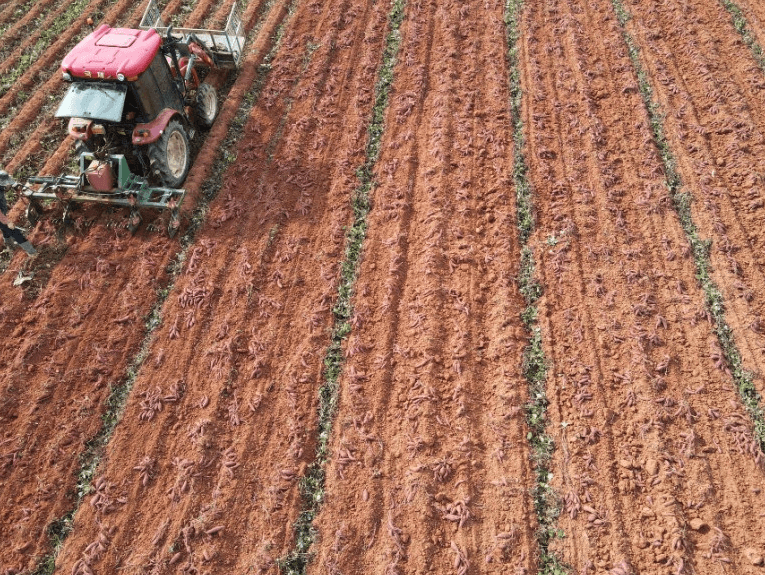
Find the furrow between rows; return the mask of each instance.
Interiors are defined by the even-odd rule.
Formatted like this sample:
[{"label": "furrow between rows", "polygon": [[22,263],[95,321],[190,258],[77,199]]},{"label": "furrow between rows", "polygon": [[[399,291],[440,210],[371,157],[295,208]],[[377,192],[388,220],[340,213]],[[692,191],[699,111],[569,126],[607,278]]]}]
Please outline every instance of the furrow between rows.
[{"label": "furrow between rows", "polygon": [[[359,95],[358,86],[372,82],[380,38],[375,32],[384,17],[381,7],[347,0],[332,5],[313,1],[297,5],[266,83],[249,117],[219,197],[211,203],[204,225],[162,313],[164,320],[147,355],[102,467],[107,485],[134,484],[126,504],[112,512],[84,506],[76,520],[77,537],[61,556],[64,569],[82,559],[105,568],[129,560],[170,572],[176,562],[185,569],[208,567],[238,573],[250,568],[273,569],[275,560],[292,546],[291,524],[298,516],[300,501],[298,480],[314,448],[316,393],[321,375],[322,353],[328,342],[326,330],[337,279],[336,259],[341,253],[354,165],[363,146],[363,132],[355,124],[367,115],[347,118],[321,113],[338,105],[350,110],[372,106]],[[115,527],[108,554],[88,558],[88,546],[105,523]],[[146,485],[140,483],[141,471],[124,470],[119,462],[129,459],[132,467],[149,470]],[[132,438],[138,429],[145,438],[140,454],[135,452]],[[177,400],[164,400],[174,388],[184,390]],[[237,522],[231,510],[246,507],[248,511]],[[151,518],[143,514],[147,506],[158,511]],[[286,313],[306,320],[285,322]],[[339,59],[346,50],[359,58]],[[120,541],[133,541],[130,551]]]},{"label": "furrow between rows", "polygon": [[[675,110],[663,118],[665,136],[677,162],[677,170],[685,187],[692,217],[701,240],[712,239],[708,257],[711,268],[711,276],[725,304],[725,316],[741,357],[729,367],[736,377],[747,377],[740,372],[745,368],[761,373],[763,365],[760,349],[765,346],[765,337],[760,326],[764,310],[762,298],[757,296],[764,284],[762,246],[763,239],[758,231],[765,206],[758,180],[761,165],[765,159],[765,141],[760,127],[765,120],[762,110],[765,96],[758,87],[765,79],[762,72],[732,26],[723,7],[713,2],[693,2],[681,8],[673,2],[651,11],[635,7],[627,27],[640,47],[645,68],[657,101],[662,108]],[[682,31],[673,26],[681,9],[688,25]],[[761,377],[752,381],[759,392],[764,391]]]},{"label": "furrow between rows", "polygon": [[[80,478],[79,492],[70,484],[78,478],[78,454],[82,454],[100,427],[100,415],[112,408],[106,402],[123,383],[128,364],[132,362],[146,332],[144,321],[167,281],[166,268],[177,251],[167,239],[154,236],[130,239],[126,232],[99,226],[76,238],[63,260],[51,272],[51,281],[20,320],[18,316],[29,303],[20,301],[18,306],[3,306],[3,319],[18,327],[2,355],[7,377],[3,384],[2,418],[16,448],[12,465],[5,469],[3,487],[9,495],[8,501],[24,501],[24,506],[35,511],[24,516],[24,532],[40,530],[39,545],[46,545],[45,526],[59,519],[78,497],[87,491],[90,477]],[[247,63],[251,69],[241,75],[251,83],[269,45],[260,39]],[[49,478],[44,492],[35,491],[35,486],[21,487],[29,475]],[[7,525],[13,525],[20,510],[9,503],[3,510],[10,514]],[[272,36],[280,20],[270,20],[262,32],[265,38]],[[59,416],[73,410],[78,413],[68,426]],[[40,233],[51,233],[50,241],[55,244],[53,224],[45,223]],[[114,264],[115,253],[125,255],[128,265]],[[230,122],[234,117],[223,113],[218,122]],[[15,550],[29,559],[32,549]],[[143,264],[133,264],[140,251]],[[9,293],[19,294],[18,288],[8,287]],[[255,15],[251,5],[244,14]],[[235,92],[240,99],[245,96],[241,89]],[[50,412],[58,416],[45,417]]]},{"label": "furrow between rows", "polygon": [[529,86],[525,122],[529,129],[530,181],[536,193],[537,228],[533,241],[545,292],[538,306],[549,363],[550,431],[558,448],[554,458],[555,484],[564,508],[559,521],[567,537],[554,545],[579,573],[607,571],[614,573],[707,570],[721,560],[733,562],[742,573],[751,567],[741,550],[760,545],[757,534],[722,518],[733,507],[742,518],[758,500],[757,487],[763,479],[756,452],[748,452],[753,437],[723,361],[715,364],[716,338],[709,325],[694,314],[704,307],[704,293],[692,279],[696,273],[692,254],[666,191],[662,162],[654,147],[650,124],[616,17],[608,2],[550,1],[529,9],[527,52]]},{"label": "furrow between rows", "polygon": [[[506,568],[529,569],[535,565],[533,508],[526,492],[532,481],[522,408],[526,395],[518,363],[525,337],[519,316],[522,303],[513,283],[516,247],[510,239],[515,220],[512,204],[512,136],[507,120],[507,85],[503,54],[502,2],[471,7],[429,2],[410,6],[404,21],[390,108],[387,112],[365,245],[344,354],[347,362],[339,381],[339,403],[326,482],[326,500],[318,518],[321,541],[311,572],[358,572],[373,569],[464,573],[472,569],[501,572]],[[491,66],[483,68],[480,88],[477,54],[488,50]],[[446,58],[435,57],[434,46],[443,47]]]}]

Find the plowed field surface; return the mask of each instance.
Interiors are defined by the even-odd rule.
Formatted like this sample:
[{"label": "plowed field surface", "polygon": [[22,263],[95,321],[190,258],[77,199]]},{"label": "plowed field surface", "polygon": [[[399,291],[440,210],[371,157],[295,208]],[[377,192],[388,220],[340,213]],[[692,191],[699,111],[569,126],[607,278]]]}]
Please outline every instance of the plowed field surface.
[{"label": "plowed field surface", "polygon": [[[0,475],[0,575],[56,573],[523,574],[753,574],[765,572],[765,427],[758,393],[765,392],[765,71],[756,50],[765,40],[765,10],[754,0],[667,0],[661,3],[611,0],[397,0],[239,0],[248,41],[241,69],[220,83],[221,112],[212,129],[198,136],[179,238],[161,234],[166,216],[151,214],[134,236],[127,232],[125,211],[84,206],[64,228],[61,205],[50,205],[36,227],[26,223],[23,201],[9,193],[10,217],[27,232],[40,254],[0,252]],[[96,24],[136,27],[148,2],[15,0],[0,7],[0,166],[17,177],[60,173],[74,164],[72,141],[53,113],[66,88],[58,67],[63,55]],[[163,19],[188,27],[222,27],[232,0],[160,1]],[[545,390],[529,385],[537,373]]]},{"label": "plowed field surface", "polygon": [[349,340],[337,424],[327,482],[327,503],[320,516],[320,530],[324,535],[312,573],[408,572],[449,572],[477,564],[482,572],[505,572],[508,568],[530,570],[535,566],[533,505],[524,488],[533,482],[522,410],[525,396],[520,363],[507,357],[520,358],[526,338],[518,312],[524,303],[512,281],[519,268],[512,189],[512,133],[507,106],[509,95],[503,53],[502,5],[498,3],[464,6],[448,2],[410,3],[401,31],[402,39],[383,148],[378,165],[380,186],[373,192],[365,259],[360,269],[354,323],[358,330]]},{"label": "plowed field surface", "polygon": [[740,453],[732,422],[746,419],[719,355],[718,345],[703,312],[703,295],[695,282],[693,261],[663,180],[661,160],[650,142],[649,119],[638,92],[617,20],[605,2],[552,2],[528,8],[527,19],[530,34],[524,42],[525,77],[529,77],[527,117],[532,184],[538,195],[537,251],[546,292],[540,306],[553,371],[550,375],[551,432],[556,441],[557,488],[564,501],[560,524],[569,536],[559,544],[567,560],[581,572],[600,572],[626,564],[631,572],[715,572],[722,558],[737,573],[756,572],[743,549],[761,549],[765,543],[757,510],[762,504],[762,452]]}]

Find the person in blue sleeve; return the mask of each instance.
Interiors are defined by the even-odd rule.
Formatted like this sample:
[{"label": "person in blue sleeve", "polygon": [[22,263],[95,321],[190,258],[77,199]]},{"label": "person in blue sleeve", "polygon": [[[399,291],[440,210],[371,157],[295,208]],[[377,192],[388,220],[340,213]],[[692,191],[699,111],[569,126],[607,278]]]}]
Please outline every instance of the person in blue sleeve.
[{"label": "person in blue sleeve", "polygon": [[31,256],[37,253],[35,248],[7,216],[8,209],[6,199],[6,191],[15,184],[14,180],[4,171],[0,170],[0,231],[7,247],[13,249],[15,244],[22,248],[27,254]]}]

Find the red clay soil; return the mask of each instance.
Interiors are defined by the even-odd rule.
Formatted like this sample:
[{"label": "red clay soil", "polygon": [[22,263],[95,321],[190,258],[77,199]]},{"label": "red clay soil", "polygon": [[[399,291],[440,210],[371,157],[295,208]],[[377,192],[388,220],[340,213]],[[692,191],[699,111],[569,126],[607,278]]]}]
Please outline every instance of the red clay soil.
[{"label": "red clay soil", "polygon": [[[301,508],[298,480],[314,456],[317,400],[357,166],[362,163],[386,28],[387,2],[301,0],[236,150],[236,157],[170,292],[123,413],[56,565],[61,573],[154,572],[277,573],[275,560],[294,548],[292,526]],[[385,132],[349,339],[312,572],[521,573],[537,569],[531,469],[522,412],[527,396],[520,360],[526,337],[518,318],[524,306],[516,287],[519,253],[512,181],[512,140],[502,2],[462,3],[409,2]],[[537,222],[532,244],[545,294],[538,306],[548,365],[549,429],[557,445],[552,474],[564,508],[559,523],[567,535],[554,546],[580,575],[759,573],[763,548],[763,459],[708,321],[690,250],[670,201],[635,75],[609,0],[526,2],[522,31],[524,119]],[[124,382],[179,244],[143,229],[133,238],[123,228],[125,213],[88,208],[78,212],[75,231],[59,241],[54,221],[45,220],[30,235],[42,253],[31,262],[18,253],[0,280],[0,402],[0,573],[31,569],[50,549],[46,529],[75,505],[80,456],[100,428],[110,387]],[[715,0],[669,0],[662,3],[625,3],[635,16],[629,24],[665,113],[665,125],[703,238],[712,238],[712,265],[746,366],[761,374],[764,344],[761,165],[765,161],[763,73]],[[287,0],[272,8],[186,183],[193,210],[240,102],[250,90],[278,25],[285,18]],[[37,81],[53,61],[30,70],[12,90],[39,88],[11,125],[21,131],[61,80]],[[227,3],[208,0],[195,7],[196,23],[227,13]],[[70,151],[65,140],[44,168],[58,174]],[[249,30],[263,5],[252,0],[244,15]],[[10,285],[14,277],[35,272],[21,289]],[[83,13],[63,45],[73,41],[88,13]]]},{"label": "red clay soil", "polygon": [[[8,136],[0,139],[0,155],[6,154],[15,143],[11,136],[21,133],[32,123],[39,119],[41,110],[43,106],[48,100],[48,95],[56,95],[63,92],[64,83],[60,71],[52,76],[43,84],[34,93],[25,103],[8,125],[0,134],[0,136]],[[34,146],[39,145],[39,140],[32,143],[32,151],[36,150]],[[11,169],[6,167],[6,171],[11,173]],[[27,142],[31,139],[32,138],[27,138]]]},{"label": "red clay soil", "polygon": [[[176,14],[180,8],[184,4],[184,0],[170,0],[162,11],[161,15],[163,20],[167,23]],[[189,3],[193,5],[193,2]]]},{"label": "red clay soil", "polygon": [[16,42],[22,41],[26,41],[27,37],[22,34],[23,29],[31,23],[43,13],[49,9],[51,5],[56,5],[56,0],[41,0],[34,3],[29,10],[14,14],[15,10],[20,8],[24,4],[25,0],[10,3],[10,5],[0,14],[0,23],[5,23],[14,17],[18,18],[0,37],[3,42],[3,51],[13,49]]},{"label": "red clay soil", "polygon": [[[163,238],[145,246],[145,257],[139,262],[114,262],[114,254],[141,240],[99,225],[86,238],[72,243],[64,260],[53,268],[48,286],[25,312],[14,317],[4,306],[3,324],[16,323],[0,356],[2,399],[0,405],[0,439],[3,443],[0,473],[0,496],[4,503],[0,511],[0,531],[6,544],[0,552],[0,564],[7,568],[25,569],[33,566],[37,557],[50,551],[46,527],[73,507],[75,495],[75,484],[85,443],[98,432],[110,385],[124,377],[124,368],[135,354],[143,338],[143,320],[163,279],[162,256],[171,249],[170,241]],[[3,284],[5,295],[12,291]]]},{"label": "red clay soil", "polygon": [[184,26],[191,28],[198,28],[208,15],[211,9],[215,6],[216,2],[211,2],[202,0],[204,1],[198,1],[194,9],[184,22]]},{"label": "red clay soil", "polygon": [[[298,480],[314,454],[317,392],[320,385],[337,279],[357,167],[362,162],[376,70],[382,52],[387,6],[383,3],[356,3],[346,0],[341,3],[307,2],[298,5],[263,91],[249,119],[218,198],[211,204],[206,223],[188,254],[184,268],[162,310],[163,318],[101,466],[96,494],[76,513],[74,530],[57,559],[60,571],[80,573],[87,564],[97,572],[110,572],[126,566],[163,573],[179,570],[223,573],[276,572],[275,559],[292,549],[292,526],[301,508]],[[103,552],[89,545],[102,534],[108,539]]]},{"label": "red clay soil", "polygon": [[535,192],[537,227],[532,244],[545,294],[538,308],[548,366],[549,430],[557,447],[552,469],[563,508],[559,523],[567,535],[554,546],[577,573],[624,575],[631,573],[760,573],[756,566],[765,544],[761,513],[765,499],[764,456],[759,450],[704,311],[704,297],[695,280],[695,268],[685,236],[668,197],[662,169],[632,66],[610,0],[526,3],[521,54],[530,182]]},{"label": "red clay soil", "polygon": [[[55,143],[61,144],[67,139],[68,135],[67,129],[65,123],[59,118],[49,117],[41,121],[34,127],[26,138],[26,140],[6,164],[4,168],[8,173],[13,174],[23,167],[33,165],[47,158],[41,157],[44,156],[42,142],[56,138]],[[56,176],[61,172],[56,172]]]},{"label": "red clay soil", "polygon": [[[189,219],[192,211],[187,205],[196,206],[201,196],[204,183],[210,176],[219,153],[220,144],[225,140],[229,125],[236,115],[241,101],[250,90],[257,74],[259,65],[270,46],[265,40],[274,34],[273,32],[261,33],[246,55],[236,81],[229,91],[227,98],[221,103],[218,119],[212,127],[198,153],[195,161],[184,184],[187,194],[187,199],[182,212],[182,219]],[[282,0],[279,5],[270,11],[263,24],[265,30],[275,31],[284,18],[288,5],[286,0]],[[246,29],[251,29],[255,24],[255,19],[266,0],[262,0],[258,3],[251,2],[244,11],[242,19]]]},{"label": "red clay soil", "polygon": [[408,3],[377,174],[377,181],[354,305],[353,329],[348,342],[326,480],[326,499],[318,518],[319,536],[310,573],[528,573],[536,569],[535,517],[529,489],[533,484],[523,407],[528,395],[520,365],[527,337],[519,317],[524,305],[516,286],[519,256],[512,174],[513,159],[502,1],[474,3],[428,1]]},{"label": "red clay soil", "polygon": [[[747,369],[759,374],[765,373],[765,237],[762,224],[765,219],[765,109],[765,75],[733,26],[727,13],[720,3],[694,0],[688,2],[672,0],[661,4],[630,6],[635,15],[629,26],[641,47],[656,96],[665,110],[672,110],[665,119],[666,134],[678,161],[678,167],[687,191],[693,195],[692,211],[701,237],[712,239],[711,259],[714,279],[726,300],[727,315]],[[765,393],[762,375],[757,375],[755,383],[760,393]],[[681,16],[685,25],[676,26]]]},{"label": "red clay soil", "polygon": [[221,3],[209,19],[206,27],[213,29],[220,29],[224,28],[232,6],[235,0],[226,0],[225,2]]},{"label": "red clay soil", "polygon": [[[144,320],[156,299],[157,289],[166,283],[165,270],[178,245],[155,233],[132,238],[123,230],[100,225],[87,227],[92,210],[85,210],[78,220],[79,230],[62,245],[56,239],[55,224],[49,220],[41,224],[32,237],[41,253],[34,261],[35,276],[28,294],[36,292],[35,284],[45,286],[32,302],[24,296],[25,292],[10,285],[18,272],[29,271],[19,255],[0,286],[0,322],[12,336],[4,339],[0,354],[0,443],[0,490],[4,502],[0,515],[0,535],[7,544],[0,553],[0,566],[19,569],[32,567],[39,556],[49,552],[46,527],[74,506],[76,476],[85,443],[100,429],[105,399],[111,384],[123,381],[128,363],[136,355],[145,333]],[[262,29],[267,38],[274,34],[275,26]]]},{"label": "red clay soil", "polygon": [[[64,172],[65,166],[71,157],[71,153],[74,145],[74,139],[67,135],[61,142],[54,152],[50,155],[43,166],[38,172],[39,175],[57,175]],[[17,202],[11,210],[11,213],[20,217],[25,207],[22,202]],[[8,165],[20,166],[22,163],[16,161],[17,155]],[[31,134],[30,139],[34,138],[34,134]],[[19,154],[24,153],[20,150]]]}]

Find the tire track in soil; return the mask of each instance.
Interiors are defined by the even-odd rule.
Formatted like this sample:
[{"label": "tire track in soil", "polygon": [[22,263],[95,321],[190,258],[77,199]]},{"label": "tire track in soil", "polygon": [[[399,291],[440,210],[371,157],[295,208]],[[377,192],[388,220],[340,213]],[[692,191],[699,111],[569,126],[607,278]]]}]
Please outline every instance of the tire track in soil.
[{"label": "tire track in soil", "polygon": [[512,194],[512,135],[506,107],[508,100],[501,2],[467,6],[454,3],[422,2],[408,6],[385,129],[367,235],[355,297],[352,333],[345,349],[346,360],[327,475],[325,501],[316,521],[321,534],[311,572],[417,571],[445,573],[472,570],[505,572],[508,568],[533,569],[535,564],[533,507],[526,490],[533,482],[522,410],[527,395],[519,363],[526,337],[517,312],[524,306],[512,279],[518,272]]},{"label": "tire track in soil", "polygon": [[[2,321],[11,327],[10,347],[2,351],[0,362],[9,369],[3,371],[0,428],[3,444],[0,477],[0,493],[7,494],[0,523],[8,534],[6,551],[10,556],[0,555],[0,565],[15,565],[41,555],[46,544],[46,526],[69,510],[76,496],[73,483],[79,470],[78,456],[101,426],[100,417],[105,408],[103,402],[112,384],[122,380],[128,363],[136,354],[145,333],[143,318],[148,315],[159,288],[167,284],[165,270],[177,248],[167,239],[151,235],[152,241],[130,238],[128,233],[98,226],[85,237],[71,237],[67,257],[52,270],[51,282],[34,302],[2,307]],[[20,292],[8,282],[3,301],[16,303]],[[42,234],[55,235],[53,224],[42,225]],[[31,533],[39,533],[34,547],[25,545]],[[61,413],[72,414],[69,424],[61,417]],[[31,477],[49,477],[36,485]],[[115,253],[125,257],[115,263]]]},{"label": "tire track in soil", "polygon": [[[194,163],[184,184],[187,191],[187,200],[182,213],[185,220],[193,219],[193,213],[186,205],[197,206],[201,199],[203,189],[215,166],[219,159],[220,144],[225,140],[229,127],[234,120],[241,102],[248,94],[256,79],[257,71],[265,53],[265,41],[261,41],[250,49],[250,55],[245,54],[245,60],[236,81],[229,91],[224,101],[220,103],[219,119],[210,130],[207,137],[201,147]],[[269,16],[265,18],[262,27],[270,32],[267,37],[271,37],[282,21],[287,7],[287,2],[280,2],[278,8],[269,10]],[[241,17],[246,30],[252,30],[255,25],[256,17],[265,8],[266,2],[250,3]]]},{"label": "tire track in soil", "polygon": [[340,263],[336,299],[332,308],[332,322],[329,345],[324,352],[322,382],[318,392],[316,443],[313,459],[300,478],[301,511],[293,526],[295,542],[290,552],[276,560],[280,571],[289,574],[305,574],[307,566],[314,553],[311,548],[316,541],[317,533],[314,520],[323,503],[327,463],[331,455],[329,445],[339,393],[338,378],[343,370],[342,347],[351,329],[352,297],[359,266],[359,259],[366,234],[368,213],[371,207],[369,193],[373,185],[373,171],[379,156],[380,143],[384,129],[384,118],[389,102],[389,94],[393,81],[393,71],[400,43],[400,27],[405,15],[406,3],[402,0],[393,0],[387,15],[381,62],[376,67],[373,97],[370,86],[359,87],[367,94],[362,98],[374,100],[372,112],[365,130],[367,134],[363,162],[356,170],[355,188],[350,199],[353,215],[344,232],[344,256]]},{"label": "tire track in soil", "polygon": [[713,573],[726,561],[736,573],[754,572],[745,550],[761,548],[763,542],[755,510],[761,507],[763,476],[759,452],[742,454],[754,439],[728,373],[717,367],[709,352],[718,343],[707,323],[696,316],[705,299],[694,279],[695,269],[686,238],[668,197],[662,167],[620,29],[608,2],[552,1],[528,6],[524,24],[522,55],[529,156],[529,179],[535,191],[537,229],[532,240],[546,294],[539,300],[539,313],[551,375],[548,384],[550,431],[558,448],[554,454],[555,490],[562,495],[563,510],[558,522],[568,537],[552,545],[580,573]]},{"label": "tire track in soil", "polygon": [[[295,15],[264,90],[253,111],[220,195],[210,206],[207,222],[190,253],[187,265],[163,311],[164,322],[147,357],[103,463],[105,484],[119,497],[125,484],[126,504],[109,510],[83,505],[75,518],[75,530],[60,555],[59,565],[64,571],[73,567],[99,532],[99,524],[114,529],[104,556],[89,562],[95,567],[135,563],[167,571],[176,551],[175,566],[231,572],[275,571],[274,558],[292,547],[291,523],[297,518],[301,503],[297,480],[316,442],[306,430],[315,429],[316,390],[320,380],[331,307],[344,238],[343,227],[351,217],[347,200],[353,190],[355,166],[363,159],[366,123],[373,101],[361,87],[373,85],[385,16],[384,5],[347,1],[336,4],[305,3]],[[147,486],[141,488],[137,467],[145,455],[153,462]],[[186,393],[173,400],[162,399],[179,379]],[[185,488],[178,476],[187,466],[194,469]],[[135,451],[136,429],[144,439],[142,449]],[[186,322],[190,309],[196,309],[193,325]],[[223,530],[205,534],[218,524]],[[176,541],[172,555],[166,549]],[[302,318],[291,324],[288,317]]]},{"label": "tire track in soil", "polygon": [[[634,36],[640,48],[656,99],[663,108],[673,110],[664,120],[665,134],[677,160],[677,169],[694,200],[690,208],[701,237],[712,239],[710,258],[713,279],[721,292],[726,306],[726,317],[732,329],[745,366],[759,375],[765,367],[762,351],[765,346],[765,301],[760,295],[765,287],[764,258],[765,237],[758,232],[765,210],[765,199],[761,187],[765,164],[765,140],[761,126],[765,123],[765,98],[763,73],[731,24],[729,13],[717,3],[690,2],[687,7],[671,2],[650,12],[636,7],[627,28]],[[765,392],[762,379],[760,375],[753,381],[759,393]],[[675,27],[680,10],[687,23],[683,29]]]}]

